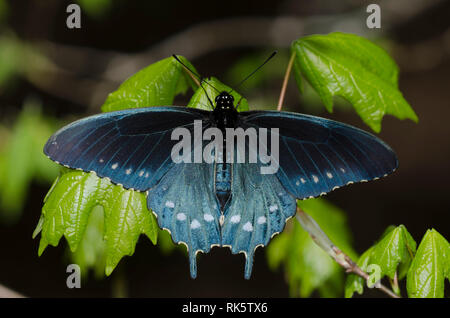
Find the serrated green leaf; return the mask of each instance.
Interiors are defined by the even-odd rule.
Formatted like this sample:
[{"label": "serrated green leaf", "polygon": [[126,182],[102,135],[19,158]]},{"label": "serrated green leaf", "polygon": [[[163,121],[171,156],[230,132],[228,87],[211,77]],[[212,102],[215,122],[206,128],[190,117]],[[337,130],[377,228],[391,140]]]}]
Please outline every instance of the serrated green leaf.
[{"label": "serrated green leaf", "polygon": [[110,275],[113,270],[117,265],[122,257],[126,255],[133,255],[140,234],[145,234],[155,245],[157,239],[158,227],[155,218],[151,212],[147,209],[146,198],[145,194],[136,191],[126,190],[119,186],[115,186],[108,190],[106,194],[108,198],[103,205],[105,209],[105,229],[106,251],[106,275]]},{"label": "serrated green leaf", "polygon": [[[308,297],[315,289],[319,289],[322,295],[333,296],[337,296],[342,289],[343,281],[343,272],[339,265],[324,251],[316,245],[305,230],[304,231],[296,219],[288,222],[287,228],[270,243],[267,249],[267,254],[271,268],[276,269],[280,264],[284,264],[286,274],[292,296],[299,295],[302,297]],[[323,199],[319,198],[302,201],[299,201],[299,206],[314,219],[335,244],[346,253],[352,257],[356,255],[350,244],[350,232],[346,223],[344,214],[341,210]],[[328,289],[320,288],[327,285]]]},{"label": "serrated green leaf", "polygon": [[[398,272],[398,267],[400,263],[409,265],[416,251],[416,243],[412,237],[403,225],[400,225],[389,232],[375,245],[370,256],[370,263],[376,264],[381,267],[381,278],[385,275],[392,279],[394,278],[396,272]],[[399,275],[399,279],[404,277]]]},{"label": "serrated green leaf", "polygon": [[[391,225],[384,231],[379,240],[358,259],[357,263],[360,268],[365,271],[368,265],[374,264],[380,266],[380,279],[386,276],[393,279],[397,271],[398,279],[402,279],[406,274],[416,251],[416,243],[403,224],[397,227]],[[346,297],[352,297],[354,292],[362,294],[365,283],[363,279],[351,273],[347,278],[345,292]]]},{"label": "serrated green leaf", "polygon": [[102,206],[96,206],[90,214],[84,235],[77,249],[73,252],[69,251],[72,262],[80,266],[82,276],[86,278],[90,268],[93,268],[97,278],[101,278],[105,275],[106,257],[106,251],[105,241],[103,237],[104,229],[104,212]]},{"label": "serrated green leaf", "polygon": [[355,35],[336,32],[325,35],[314,35],[301,38],[293,42],[291,49],[296,55],[296,66],[294,72],[299,70],[317,92],[325,105],[328,111],[332,113],[333,105],[333,96],[340,96],[348,100],[354,107],[358,114],[367,125],[377,132],[381,131],[381,120],[386,113],[401,119],[409,119],[418,122],[417,116],[398,89],[398,66],[383,49],[366,39]]},{"label": "serrated green leaf", "polygon": [[431,229],[426,232],[417,250],[417,252],[408,272],[407,279],[407,288],[408,296],[412,298],[444,298],[444,286],[445,279],[450,280],[450,244],[444,237],[435,230]]},{"label": "serrated green leaf", "polygon": [[[196,90],[196,86],[181,64],[171,57],[159,61],[141,70],[122,83],[118,89],[112,93],[110,93],[102,107],[103,112],[122,110],[131,108],[157,106],[171,106],[176,95],[186,92],[189,86]],[[195,72],[195,69],[183,56],[178,57]]]},{"label": "serrated green leaf", "polygon": [[126,190],[120,186],[112,184],[108,179],[99,178],[93,173],[85,173],[81,171],[68,170],[62,174],[46,199],[42,212],[43,221],[39,221],[38,228],[42,227],[39,254],[40,256],[48,244],[54,246],[58,245],[60,238],[65,237],[72,252],[75,252],[84,236],[88,220],[92,210],[99,205],[104,208],[105,228],[104,235],[106,250],[106,274],[109,275],[124,255],[132,255],[140,234],[146,234],[155,245],[156,243],[158,227],[152,212],[147,210],[145,194],[131,190]]},{"label": "serrated green leaf", "polygon": [[[202,109],[208,110],[212,111],[212,106],[208,100],[208,96],[212,102],[215,106],[215,98],[219,92],[226,91],[231,91],[231,88],[222,83],[214,77],[204,80],[209,84],[203,84],[204,90],[202,88],[198,88],[193,96],[190,100],[187,106]],[[237,109],[239,111],[248,111],[249,109],[248,101],[244,98],[237,92],[233,90],[230,95],[233,95],[235,102],[235,107],[240,100],[239,105]]]}]

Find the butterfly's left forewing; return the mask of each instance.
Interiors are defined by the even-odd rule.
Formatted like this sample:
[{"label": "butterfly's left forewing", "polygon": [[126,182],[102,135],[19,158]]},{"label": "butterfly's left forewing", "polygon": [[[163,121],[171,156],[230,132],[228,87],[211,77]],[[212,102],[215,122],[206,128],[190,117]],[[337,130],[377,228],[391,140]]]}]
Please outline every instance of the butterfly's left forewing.
[{"label": "butterfly's left forewing", "polygon": [[116,184],[120,184],[129,189],[144,191],[154,186],[161,178],[174,164],[171,158],[171,151],[173,146],[177,141],[171,139],[171,132],[178,127],[185,127],[192,131],[194,120],[203,120],[208,118],[208,112],[196,109],[183,107],[151,107],[147,108],[132,109],[92,116],[75,122],[61,129],[50,138],[44,148],[44,153],[51,159],[67,167],[95,173],[100,177],[106,177]]}]

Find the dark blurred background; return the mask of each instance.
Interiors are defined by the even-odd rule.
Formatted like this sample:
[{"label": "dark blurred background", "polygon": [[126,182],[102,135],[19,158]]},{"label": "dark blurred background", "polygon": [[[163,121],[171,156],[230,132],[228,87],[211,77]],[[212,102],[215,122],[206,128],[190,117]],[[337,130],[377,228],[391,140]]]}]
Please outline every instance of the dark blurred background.
[{"label": "dark blurred background", "polygon": [[[385,47],[400,66],[400,89],[419,117],[419,124],[387,116],[383,121],[380,137],[392,146],[399,158],[400,167],[396,173],[379,181],[349,186],[329,194],[327,198],[345,211],[354,237],[354,247],[359,254],[369,247],[390,224],[404,224],[418,243],[428,228],[436,228],[445,238],[450,239],[450,148],[448,139],[450,135],[450,0],[336,1],[331,0],[309,1],[286,0],[276,1],[136,1],[92,0],[78,1],[82,9],[81,29],[67,29],[66,24],[66,8],[70,1],[50,0],[0,1],[0,146],[14,131],[14,124],[29,104],[38,105],[38,117],[48,124],[48,132],[68,121],[98,112],[108,93],[116,89],[121,82],[141,68],[174,53],[186,56],[202,75],[214,75],[231,86],[244,76],[255,61],[260,61],[273,49],[279,50],[279,56],[261,77],[248,82],[240,90],[248,99],[253,109],[275,109],[289,54],[288,48],[292,41],[304,35],[339,31],[355,33],[366,37]],[[39,218],[43,199],[49,189],[55,170],[50,169],[49,175],[28,180],[28,192],[22,195],[21,203],[14,202],[4,205],[0,214],[0,283],[27,296],[87,297],[96,296],[109,297],[123,281],[115,276],[125,275],[128,295],[132,297],[210,296],[237,297],[285,297],[290,294],[282,271],[274,272],[268,269],[263,248],[257,250],[252,280],[243,279],[244,256],[232,255],[228,249],[213,249],[210,254],[200,256],[198,279],[191,280],[188,273],[188,259],[180,252],[165,254],[142,236],[133,256],[123,259],[114,273],[106,279],[95,279],[92,274],[78,291],[69,289],[65,285],[67,259],[64,239],[57,248],[49,247],[41,258],[37,257],[38,239],[32,240],[31,236]],[[300,97],[292,77],[285,101],[285,109],[327,117],[370,130],[344,102],[339,101],[333,114],[328,113],[313,93]],[[367,29],[366,24],[366,6],[377,2],[381,7],[381,29]],[[189,99],[188,95],[177,99],[176,104],[185,105]],[[364,296],[381,295],[371,289]],[[18,164],[7,169],[20,169]],[[17,153],[27,157],[27,151]]]}]

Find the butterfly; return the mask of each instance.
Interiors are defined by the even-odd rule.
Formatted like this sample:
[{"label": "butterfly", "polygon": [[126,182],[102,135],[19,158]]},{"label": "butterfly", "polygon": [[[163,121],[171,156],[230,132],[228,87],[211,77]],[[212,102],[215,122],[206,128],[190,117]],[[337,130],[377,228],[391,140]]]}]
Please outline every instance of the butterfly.
[{"label": "butterfly", "polygon": [[[312,198],[323,195],[344,185],[377,179],[393,172],[398,167],[398,160],[391,148],[377,137],[360,129],[336,121],[298,113],[275,111],[252,111],[238,112],[233,96],[224,90],[215,97],[212,111],[175,106],[139,108],[100,114],[76,121],[62,128],[49,138],[43,151],[51,160],[70,168],[91,172],[125,188],[147,193],[147,207],[154,213],[161,228],[169,231],[174,242],[185,244],[188,250],[191,277],[195,278],[197,274],[196,256],[199,252],[208,253],[213,246],[228,246],[233,254],[242,253],[246,256],[244,275],[247,280],[251,275],[255,250],[260,246],[266,246],[273,236],[283,231],[287,220],[296,214],[297,200]],[[279,154],[276,159],[277,172],[265,174],[261,173],[264,161],[229,163],[226,159],[207,162],[174,161],[172,151],[180,141],[173,138],[173,133],[178,127],[195,135],[195,123],[201,123],[201,132],[205,133],[210,127],[223,131],[230,128],[255,129],[257,138],[261,138],[261,128],[266,129],[267,137],[266,149],[272,149],[273,140],[277,141]],[[224,147],[210,152],[217,157],[225,157],[221,151],[229,153]],[[194,142],[190,151],[183,151],[183,156],[191,158],[196,150]],[[202,138],[201,147],[206,143]]]}]

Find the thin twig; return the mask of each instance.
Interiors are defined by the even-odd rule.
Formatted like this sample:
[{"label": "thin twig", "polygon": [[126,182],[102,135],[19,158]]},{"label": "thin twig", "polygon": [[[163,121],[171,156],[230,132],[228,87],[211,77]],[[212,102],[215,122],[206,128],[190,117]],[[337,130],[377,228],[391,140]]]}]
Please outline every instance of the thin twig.
[{"label": "thin twig", "polygon": [[[367,282],[369,278],[369,274],[364,271],[347,255],[331,242],[331,241],[316,222],[307,214],[299,208],[297,208],[297,219],[302,226],[308,233],[316,244],[321,248],[327,252],[338,264],[344,268],[347,273],[352,273],[357,275],[361,277]],[[401,298],[391,290],[386,287],[379,282],[377,282],[374,286],[382,291],[392,298]]]},{"label": "thin twig", "polygon": [[292,68],[294,62],[295,56],[296,55],[295,52],[293,52],[290,58],[286,71],[283,82],[278,103],[277,110],[280,111],[281,111],[283,102],[284,100],[286,90]]}]

